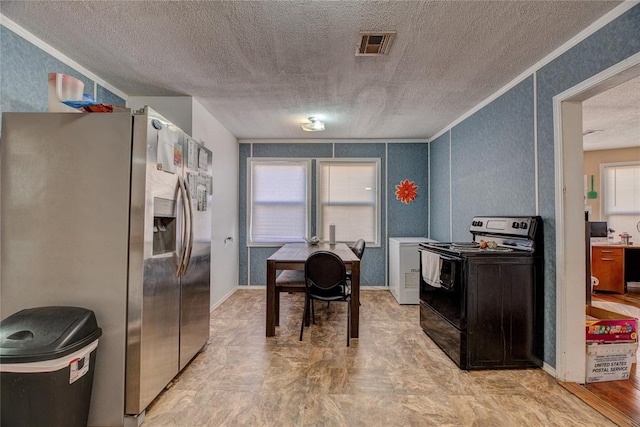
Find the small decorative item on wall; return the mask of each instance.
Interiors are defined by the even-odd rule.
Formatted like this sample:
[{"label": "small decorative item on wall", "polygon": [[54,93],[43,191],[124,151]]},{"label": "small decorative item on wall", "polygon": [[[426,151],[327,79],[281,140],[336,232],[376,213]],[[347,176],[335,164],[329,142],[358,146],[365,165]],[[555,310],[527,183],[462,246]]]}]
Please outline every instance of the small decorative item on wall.
[{"label": "small decorative item on wall", "polygon": [[591,175],[591,189],[587,194],[587,199],[597,199],[598,195],[596,191],[594,189],[594,175]]},{"label": "small decorative item on wall", "polygon": [[401,201],[403,203],[408,204],[413,201],[414,201],[417,196],[417,192],[418,186],[412,181],[410,182],[407,178],[399,184],[395,186],[396,190],[396,199]]}]

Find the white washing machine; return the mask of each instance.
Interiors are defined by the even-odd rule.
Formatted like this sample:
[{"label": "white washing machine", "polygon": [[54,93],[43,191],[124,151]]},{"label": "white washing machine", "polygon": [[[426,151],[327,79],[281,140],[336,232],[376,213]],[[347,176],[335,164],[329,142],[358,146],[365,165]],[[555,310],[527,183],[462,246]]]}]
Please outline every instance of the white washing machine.
[{"label": "white washing machine", "polygon": [[389,240],[389,286],[391,292],[399,304],[419,304],[420,268],[420,262],[418,248],[419,243],[430,242],[436,241],[425,237],[391,237]]}]

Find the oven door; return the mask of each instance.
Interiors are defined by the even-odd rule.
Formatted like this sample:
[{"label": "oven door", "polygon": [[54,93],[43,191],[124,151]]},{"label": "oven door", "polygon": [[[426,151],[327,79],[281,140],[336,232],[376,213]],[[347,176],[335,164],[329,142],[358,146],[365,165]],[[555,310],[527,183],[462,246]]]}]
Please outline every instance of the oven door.
[{"label": "oven door", "polygon": [[464,329],[465,323],[464,315],[465,295],[465,283],[463,279],[463,271],[464,263],[462,258],[433,252],[421,248],[420,265],[421,270],[420,281],[420,297],[421,301],[458,329]]}]

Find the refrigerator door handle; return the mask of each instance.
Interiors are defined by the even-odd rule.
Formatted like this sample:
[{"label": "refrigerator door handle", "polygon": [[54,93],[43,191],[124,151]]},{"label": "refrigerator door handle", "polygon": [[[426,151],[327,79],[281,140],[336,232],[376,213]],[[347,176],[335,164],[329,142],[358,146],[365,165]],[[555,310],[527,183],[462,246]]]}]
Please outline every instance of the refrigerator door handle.
[{"label": "refrigerator door handle", "polygon": [[183,179],[180,177],[178,177],[178,186],[182,200],[183,221],[182,222],[182,234],[181,251],[176,271],[176,277],[180,277],[186,269],[184,268],[185,260],[187,254],[187,250],[188,224],[188,213],[187,209],[190,209],[186,206],[190,203],[187,197],[186,188]]},{"label": "refrigerator door handle", "polygon": [[186,274],[190,262],[193,245],[193,237],[194,233],[193,226],[193,208],[191,194],[189,188],[183,183],[185,188],[186,196],[186,203],[188,207],[189,213],[189,234],[188,245],[186,249],[186,255],[183,268],[183,274]]}]

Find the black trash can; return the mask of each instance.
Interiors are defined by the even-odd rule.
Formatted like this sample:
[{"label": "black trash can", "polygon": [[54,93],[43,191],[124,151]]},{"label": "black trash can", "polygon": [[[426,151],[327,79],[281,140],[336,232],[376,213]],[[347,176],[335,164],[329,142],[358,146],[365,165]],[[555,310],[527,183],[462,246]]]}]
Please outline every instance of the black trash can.
[{"label": "black trash can", "polygon": [[19,311],[0,322],[0,423],[2,427],[25,426],[74,426],[83,427],[87,425],[98,341],[102,332],[92,311],[76,307],[38,307]]}]

